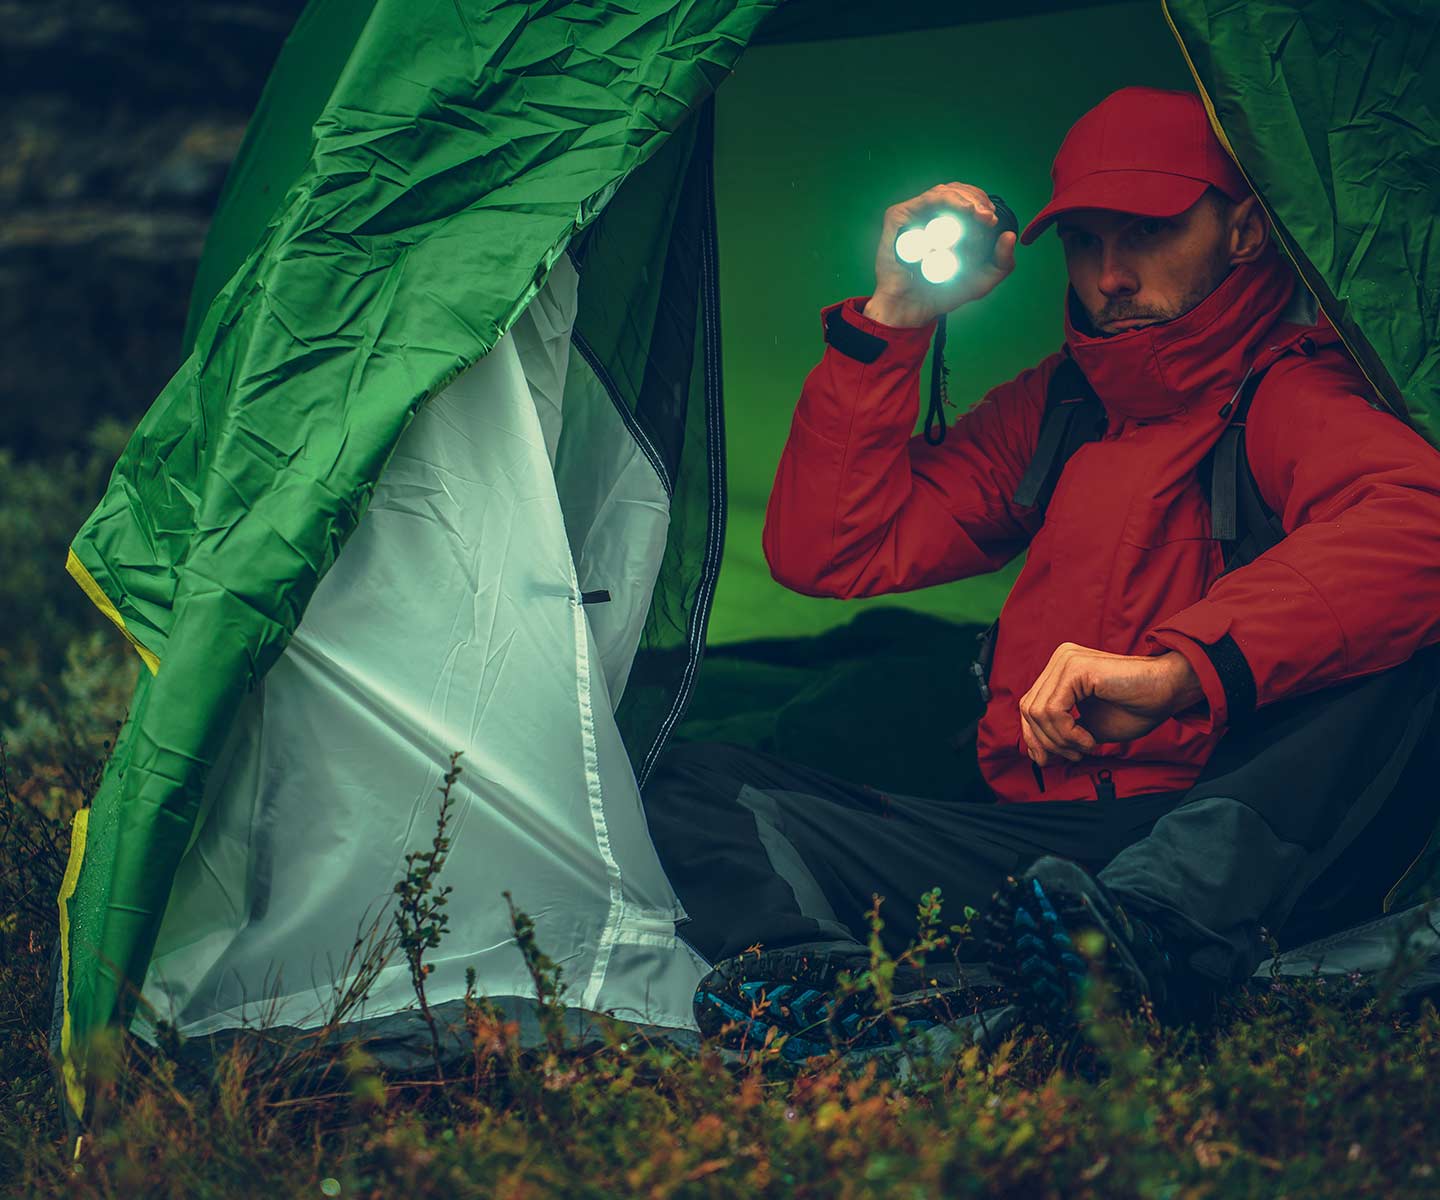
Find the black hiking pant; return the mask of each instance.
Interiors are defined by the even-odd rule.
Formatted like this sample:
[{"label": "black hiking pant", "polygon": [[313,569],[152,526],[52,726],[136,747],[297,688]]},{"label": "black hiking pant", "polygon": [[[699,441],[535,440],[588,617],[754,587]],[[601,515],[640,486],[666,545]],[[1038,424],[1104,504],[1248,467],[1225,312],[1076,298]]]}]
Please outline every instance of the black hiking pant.
[{"label": "black hiking pant", "polygon": [[[963,905],[983,912],[1002,880],[1046,854],[1072,859],[1096,874],[1128,907],[1160,927],[1196,972],[1217,983],[1241,983],[1269,956],[1262,926],[1286,949],[1380,915],[1385,897],[1420,853],[1440,817],[1440,733],[1435,656],[1428,650],[1398,668],[1266,708],[1223,738],[1196,784],[1188,790],[1093,801],[998,803],[990,792],[957,803],[884,793],[768,754],[725,743],[675,743],[662,758],[642,795],[654,845],[690,918],[678,934],[712,963],[756,945],[771,949],[804,941],[867,940],[872,894],[880,895],[886,952],[896,956],[916,937],[921,894],[941,887],[941,930],[963,923]],[[959,945],[960,961],[984,961],[978,945]]]}]

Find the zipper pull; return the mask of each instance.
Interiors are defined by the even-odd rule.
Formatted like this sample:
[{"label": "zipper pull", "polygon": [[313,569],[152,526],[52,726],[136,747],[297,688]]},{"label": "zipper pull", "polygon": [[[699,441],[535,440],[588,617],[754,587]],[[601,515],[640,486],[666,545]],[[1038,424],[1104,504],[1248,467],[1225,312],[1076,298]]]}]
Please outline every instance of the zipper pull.
[{"label": "zipper pull", "polygon": [[979,661],[970,663],[970,671],[975,678],[982,700],[987,705],[992,698],[992,693],[987,681],[985,669]]},{"label": "zipper pull", "polygon": [[1030,763],[1035,780],[1039,790],[1042,794],[1046,791],[1043,772],[1038,763],[1031,759]]},{"label": "zipper pull", "polygon": [[1116,797],[1116,791],[1113,781],[1112,772],[1108,769],[1101,769],[1092,779],[1098,800],[1105,801],[1114,801]]},{"label": "zipper pull", "polygon": [[1253,360],[1235,392],[1230,399],[1223,405],[1218,414],[1221,419],[1228,418],[1243,390],[1246,382],[1254,369],[1255,364]]}]

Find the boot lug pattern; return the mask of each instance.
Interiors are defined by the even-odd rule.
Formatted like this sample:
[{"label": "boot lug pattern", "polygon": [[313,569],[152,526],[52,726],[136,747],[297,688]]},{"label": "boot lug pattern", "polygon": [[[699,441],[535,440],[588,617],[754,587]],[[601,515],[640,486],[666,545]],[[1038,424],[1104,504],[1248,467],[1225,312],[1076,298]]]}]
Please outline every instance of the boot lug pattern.
[{"label": "boot lug pattern", "polygon": [[1153,1010],[1148,982],[1118,946],[1111,925],[1129,928],[1122,913],[1104,921],[1084,895],[1077,895],[1053,884],[1048,888],[1027,872],[1020,880],[1008,875],[984,917],[981,939],[992,960],[994,975],[1009,987],[1027,1024],[1047,1029],[1057,1043],[1073,1042],[1079,1031],[1079,1009],[1089,975],[1089,964],[1079,953],[1072,937],[1085,927],[1099,930],[1106,938],[1106,948],[1099,969],[1114,990],[1117,1003],[1130,1012]]},{"label": "boot lug pattern", "polygon": [[[848,969],[855,977],[868,966],[868,961],[824,955],[797,954],[779,950],[721,961],[701,980],[694,997],[694,1014],[701,1034],[735,1051],[762,1047],[772,1028],[788,1039],[781,1049],[782,1057],[793,1062],[832,1051],[831,1032],[837,1046],[843,1050],[872,1049],[896,1044],[895,1026],[875,1010],[871,992],[855,992],[837,1003],[832,994],[838,974]],[[898,986],[891,1012],[906,1017],[905,1038],[955,1018],[957,1008],[967,1012],[981,992],[992,997],[999,989],[911,988],[902,991]],[[971,1004],[954,1004],[961,993]]]}]

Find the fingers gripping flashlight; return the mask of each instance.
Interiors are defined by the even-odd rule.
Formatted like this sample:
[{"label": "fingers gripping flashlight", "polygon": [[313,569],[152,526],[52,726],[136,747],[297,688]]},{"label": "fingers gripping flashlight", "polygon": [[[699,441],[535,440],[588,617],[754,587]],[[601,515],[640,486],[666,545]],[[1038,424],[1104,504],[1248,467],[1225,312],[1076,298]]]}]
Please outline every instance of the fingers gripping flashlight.
[{"label": "fingers gripping flashlight", "polygon": [[988,194],[998,219],[995,227],[985,226],[974,220],[964,220],[955,212],[943,212],[923,224],[902,229],[895,240],[895,255],[902,263],[919,264],[924,280],[937,285],[949,282],[963,270],[991,260],[998,237],[1005,232],[1018,232],[1018,221],[1013,212],[999,196]]},{"label": "fingers gripping flashlight", "polygon": [[[912,226],[900,231],[896,239],[894,252],[898,260],[911,265],[919,264],[922,277],[931,284],[940,285],[951,282],[962,272],[992,261],[997,240],[1004,232],[1018,232],[1018,221],[1014,213],[999,196],[987,193],[998,219],[994,227],[963,219],[955,212],[942,212],[923,225]],[[930,399],[924,431],[925,442],[935,446],[944,442],[946,430],[943,407],[948,401],[944,349],[947,327],[944,313],[937,322],[932,359]]]}]

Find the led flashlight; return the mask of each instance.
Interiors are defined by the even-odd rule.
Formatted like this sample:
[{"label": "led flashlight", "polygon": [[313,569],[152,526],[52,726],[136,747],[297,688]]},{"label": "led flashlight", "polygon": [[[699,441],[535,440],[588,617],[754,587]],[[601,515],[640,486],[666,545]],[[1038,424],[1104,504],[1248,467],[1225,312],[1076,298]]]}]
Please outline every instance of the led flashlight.
[{"label": "led flashlight", "polygon": [[894,253],[899,261],[913,265],[918,264],[924,280],[937,285],[951,282],[964,268],[990,259],[999,236],[1005,232],[1018,232],[1018,222],[1014,214],[1000,197],[987,193],[995,209],[998,221],[994,228],[972,219],[964,219],[954,211],[943,211],[924,224],[907,227],[897,235]]},{"label": "led flashlight", "polygon": [[[1005,232],[1018,233],[1018,221],[1014,213],[999,196],[986,192],[998,219],[994,227],[951,210],[939,211],[923,224],[903,228],[896,237],[894,252],[900,262],[919,266],[924,280],[935,285],[947,284],[963,271],[992,261],[998,238]],[[943,407],[948,404],[944,355],[947,324],[943,312],[936,321],[930,376],[930,402],[925,421],[924,438],[929,445],[941,445],[945,439],[946,429]]]}]

